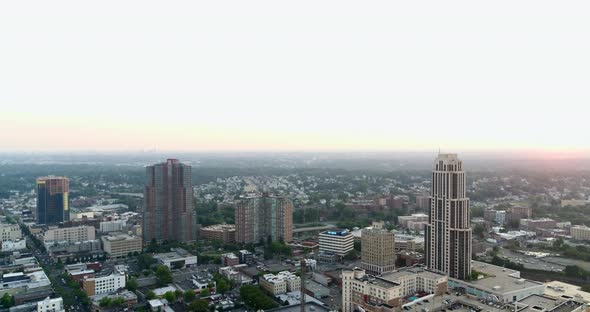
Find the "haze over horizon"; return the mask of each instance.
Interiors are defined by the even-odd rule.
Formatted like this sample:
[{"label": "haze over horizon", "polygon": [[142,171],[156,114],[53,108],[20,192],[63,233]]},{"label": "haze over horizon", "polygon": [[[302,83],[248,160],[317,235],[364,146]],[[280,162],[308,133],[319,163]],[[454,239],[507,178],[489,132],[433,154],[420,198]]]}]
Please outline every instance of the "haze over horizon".
[{"label": "haze over horizon", "polygon": [[283,151],[398,151],[513,152],[551,157],[586,157],[590,154],[588,113],[590,72],[589,3],[584,1],[565,2],[535,1],[482,3],[469,1],[411,3],[334,1],[285,3],[264,1],[226,3],[178,1],[165,5],[151,1],[105,1],[94,3],[72,1],[38,2],[34,5],[21,2],[0,3],[0,127],[0,152],[103,151]]}]

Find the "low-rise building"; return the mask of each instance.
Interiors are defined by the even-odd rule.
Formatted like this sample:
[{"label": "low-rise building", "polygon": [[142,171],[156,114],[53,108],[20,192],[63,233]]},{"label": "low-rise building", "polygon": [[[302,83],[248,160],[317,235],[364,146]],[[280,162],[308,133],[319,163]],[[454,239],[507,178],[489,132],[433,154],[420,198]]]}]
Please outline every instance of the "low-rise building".
[{"label": "low-rise building", "polygon": [[234,266],[240,264],[240,260],[239,259],[235,254],[231,253],[226,253],[221,255],[221,264],[225,266]]},{"label": "low-rise building", "polygon": [[13,295],[17,294],[51,289],[51,283],[44,271],[37,267],[37,270],[32,272],[26,272],[4,273],[0,279],[0,297],[6,293]]},{"label": "low-rise building", "polygon": [[428,222],[429,216],[426,214],[420,213],[416,213],[418,214],[413,214],[409,216],[398,216],[398,224],[403,228],[408,228],[408,223],[411,222]]},{"label": "low-rise building", "polygon": [[14,306],[9,309],[9,312],[66,312],[63,301],[62,297],[54,298],[46,297],[44,300],[33,302],[26,303],[21,305]]},{"label": "low-rise building", "polygon": [[90,296],[111,293],[118,291],[126,286],[126,274],[122,272],[116,271],[112,273],[107,275],[90,277],[85,277],[82,281],[82,287],[89,297]]},{"label": "low-rise building", "polygon": [[543,295],[545,287],[542,283],[525,279],[520,277],[520,271],[513,270],[477,261],[472,261],[472,272],[479,273],[478,278],[470,281],[459,280],[453,278],[449,278],[449,288],[456,289],[467,294],[492,302],[509,303],[519,300],[531,295]]},{"label": "low-rise building", "polygon": [[395,307],[401,306],[403,297],[423,291],[429,293],[440,295],[447,291],[447,276],[429,271],[425,270],[421,267],[402,268],[399,271],[387,273],[380,276],[375,276],[366,274],[365,270],[358,268],[342,271],[342,311],[347,312],[351,312],[356,310],[373,311],[382,311],[393,312]]},{"label": "low-rise building", "polygon": [[240,250],[238,255],[239,257],[240,263],[245,264],[252,264],[254,261],[254,254],[251,252],[247,250]]},{"label": "low-rise building", "polygon": [[215,241],[219,241],[225,243],[234,243],[236,239],[236,229],[235,225],[225,224],[217,224],[215,225],[208,226],[200,229],[200,237],[207,240]]},{"label": "low-rise building", "polygon": [[350,252],[354,249],[354,239],[353,234],[346,230],[331,230],[323,232],[319,235],[320,252],[327,252],[335,254],[339,256],[343,256]]},{"label": "low-rise building", "polygon": [[172,251],[167,253],[162,253],[154,255],[154,258],[161,264],[166,266],[172,270],[180,269],[192,266],[197,264],[197,256],[192,255],[187,251],[181,248],[177,248]]},{"label": "low-rise building", "polygon": [[562,299],[536,294],[532,294],[522,299],[515,303],[516,308],[515,309],[520,312],[581,312],[586,311],[587,305],[581,302],[571,299]]},{"label": "low-rise building", "polygon": [[520,222],[520,226],[527,230],[528,231],[536,231],[542,229],[551,229],[556,227],[556,223],[558,222],[550,218],[539,218],[537,219],[521,219]]},{"label": "low-rise building", "polygon": [[103,250],[112,258],[117,258],[126,257],[130,253],[138,253],[142,252],[142,238],[137,236],[132,236],[125,234],[119,234],[113,235],[104,236],[101,238],[103,246]]},{"label": "low-rise building", "polygon": [[126,290],[122,290],[115,293],[108,293],[92,296],[92,305],[93,311],[109,311],[113,308],[105,307],[101,307],[100,303],[103,298],[107,298],[111,300],[123,299],[123,303],[122,308],[132,309],[138,302],[138,298],[136,294],[130,291]]},{"label": "low-rise building", "polygon": [[16,240],[3,240],[1,244],[1,248],[2,252],[8,252],[26,249],[26,240],[24,239],[18,239]]},{"label": "low-rise building", "polygon": [[286,271],[282,271],[277,274],[264,274],[260,280],[260,285],[266,290],[273,295],[282,294],[291,291],[300,290],[301,286],[301,279],[296,275],[290,272]]}]

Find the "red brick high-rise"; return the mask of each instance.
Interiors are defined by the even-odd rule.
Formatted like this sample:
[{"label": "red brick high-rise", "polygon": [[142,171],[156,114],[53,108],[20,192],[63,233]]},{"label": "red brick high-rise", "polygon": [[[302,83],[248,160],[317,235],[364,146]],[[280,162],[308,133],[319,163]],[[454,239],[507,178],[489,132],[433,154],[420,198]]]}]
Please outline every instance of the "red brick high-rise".
[{"label": "red brick high-rise", "polygon": [[192,170],[190,165],[183,164],[176,159],[169,159],[165,162],[146,167],[146,175],[147,179],[144,191],[143,234],[144,242],[148,243],[153,239],[159,242],[167,241],[191,242],[196,240],[196,212],[193,205]]}]

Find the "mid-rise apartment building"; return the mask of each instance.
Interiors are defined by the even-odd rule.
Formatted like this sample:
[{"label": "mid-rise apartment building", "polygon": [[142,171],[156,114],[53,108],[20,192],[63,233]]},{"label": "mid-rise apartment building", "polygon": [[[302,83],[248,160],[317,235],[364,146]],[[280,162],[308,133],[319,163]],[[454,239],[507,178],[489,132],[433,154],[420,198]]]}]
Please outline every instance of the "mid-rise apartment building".
[{"label": "mid-rise apartment building", "polygon": [[73,243],[91,240],[95,240],[95,228],[92,226],[78,226],[76,227],[51,228],[46,231],[43,236],[44,242],[57,241],[64,241],[68,242]]},{"label": "mid-rise apartment building", "polygon": [[578,225],[570,227],[570,231],[572,238],[576,239],[577,240],[590,240],[590,227]]},{"label": "mid-rise apartment building", "polygon": [[200,229],[200,238],[213,241],[217,241],[225,243],[232,243],[236,241],[236,226],[229,224],[216,224],[210,226],[204,227]]},{"label": "mid-rise apartment building", "polygon": [[116,271],[111,274],[102,276],[88,277],[84,278],[82,282],[82,287],[88,296],[92,296],[107,293],[111,293],[126,287],[126,274],[122,272]]},{"label": "mid-rise apartment building", "polygon": [[126,227],[126,221],[124,220],[115,220],[111,221],[104,221],[100,222],[99,226],[100,232],[106,233],[113,232],[119,232],[123,231]]},{"label": "mid-rise apartment building", "polygon": [[19,225],[15,224],[1,223],[0,226],[0,242],[9,241],[15,241],[20,239],[23,237],[21,229]]}]

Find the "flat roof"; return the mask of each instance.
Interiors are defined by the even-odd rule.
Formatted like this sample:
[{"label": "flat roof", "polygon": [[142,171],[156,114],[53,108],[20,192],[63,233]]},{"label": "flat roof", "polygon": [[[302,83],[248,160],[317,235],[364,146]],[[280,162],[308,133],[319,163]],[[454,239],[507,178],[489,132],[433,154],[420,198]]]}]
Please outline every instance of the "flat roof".
[{"label": "flat roof", "polygon": [[[486,263],[477,261],[472,261],[472,270],[482,273],[484,277],[478,280],[466,281],[459,281],[463,284],[470,284],[483,290],[494,293],[505,293],[535,287],[543,287],[542,283],[521,278],[519,271],[509,269]],[[450,278],[451,280],[458,281],[460,280]]]},{"label": "flat roof", "polygon": [[585,302],[590,302],[590,293],[582,291],[579,286],[566,283],[558,281],[554,281],[545,283],[544,295],[556,298],[568,299],[572,299]]}]

